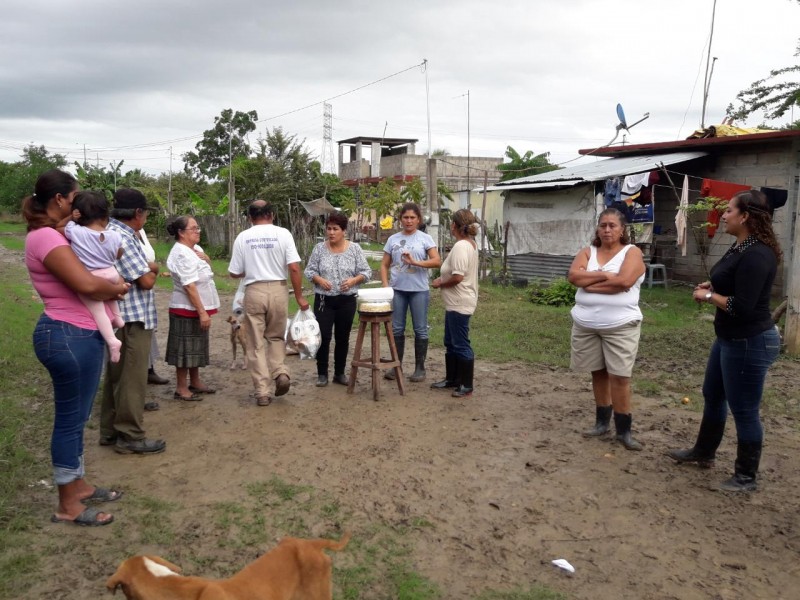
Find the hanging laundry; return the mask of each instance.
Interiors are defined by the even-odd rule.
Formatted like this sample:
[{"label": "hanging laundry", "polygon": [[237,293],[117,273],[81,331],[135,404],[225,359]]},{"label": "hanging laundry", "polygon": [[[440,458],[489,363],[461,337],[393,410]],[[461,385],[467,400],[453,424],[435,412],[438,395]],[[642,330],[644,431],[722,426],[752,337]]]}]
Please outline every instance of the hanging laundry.
[{"label": "hanging laundry", "polygon": [[604,190],[604,202],[606,207],[610,207],[615,202],[620,202],[620,189],[621,185],[618,177],[614,177],[606,180]]},{"label": "hanging laundry", "polygon": [[649,179],[649,172],[625,176],[621,192],[622,195],[632,196],[638,192],[644,186],[646,186]]},{"label": "hanging laundry", "polygon": [[687,254],[687,217],[689,190],[688,176],[684,176],[682,189],[679,206],[676,214],[675,221],[677,236],[676,247],[681,249],[681,256],[685,257]]},{"label": "hanging laundry", "polygon": [[728,200],[738,192],[752,189],[752,186],[732,183],[709,179],[703,179],[701,187],[701,196],[706,197],[714,197]]},{"label": "hanging laundry", "polygon": [[657,171],[653,170],[649,174],[647,182],[642,188],[638,199],[638,203],[644,206],[649,205],[653,200],[652,192],[653,186],[660,181],[660,177]]},{"label": "hanging laundry", "polygon": [[[752,189],[751,186],[744,185],[709,179],[703,179],[701,187],[701,196],[708,198],[713,197],[728,200],[738,192]],[[707,228],[708,237],[713,238],[718,227],[721,214],[719,210],[713,209],[707,212],[707,221],[709,225]]]},{"label": "hanging laundry", "polygon": [[774,210],[783,206],[786,204],[788,197],[788,191],[776,188],[762,187],[759,190],[764,193],[767,198],[770,208],[770,216],[772,216]]}]

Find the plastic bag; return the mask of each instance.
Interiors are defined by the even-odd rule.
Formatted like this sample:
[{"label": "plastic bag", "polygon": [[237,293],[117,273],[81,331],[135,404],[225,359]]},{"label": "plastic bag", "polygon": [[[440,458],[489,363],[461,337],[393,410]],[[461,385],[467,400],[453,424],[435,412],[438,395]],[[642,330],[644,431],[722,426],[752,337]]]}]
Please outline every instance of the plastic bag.
[{"label": "plastic bag", "polygon": [[300,354],[292,339],[290,333],[290,327],[292,322],[292,318],[287,318],[286,323],[285,334],[284,338],[285,340],[285,351],[286,355],[295,355]]},{"label": "plastic bag", "polygon": [[292,343],[299,353],[301,359],[314,359],[321,343],[321,335],[319,325],[310,307],[306,311],[299,310],[291,321],[287,338]]},{"label": "plastic bag", "polygon": [[241,317],[244,313],[243,303],[244,303],[245,290],[244,277],[240,281],[240,282],[234,297],[232,305],[232,312],[237,318]]}]

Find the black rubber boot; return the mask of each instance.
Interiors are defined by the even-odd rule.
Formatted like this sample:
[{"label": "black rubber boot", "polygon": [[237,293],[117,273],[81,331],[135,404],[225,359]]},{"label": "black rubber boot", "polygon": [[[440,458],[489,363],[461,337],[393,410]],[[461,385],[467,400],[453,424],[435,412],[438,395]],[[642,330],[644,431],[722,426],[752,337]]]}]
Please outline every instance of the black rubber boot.
[{"label": "black rubber boot", "polygon": [[610,422],[612,417],[613,409],[611,405],[607,406],[596,406],[596,422],[593,428],[588,430],[583,433],[583,437],[595,437],[603,435],[610,431]]},{"label": "black rubber boot", "polygon": [[762,442],[737,442],[737,457],[735,463],[735,471],[733,477],[719,485],[719,490],[729,492],[748,492],[757,490],[757,483],[756,479],[759,466],[762,449]]},{"label": "black rubber boot", "polygon": [[445,354],[445,365],[446,371],[444,380],[433,383],[430,387],[433,389],[441,389],[457,387],[458,384],[456,380],[456,366],[457,358],[451,354]]},{"label": "black rubber boot", "polygon": [[[402,364],[404,354],[405,340],[405,336],[399,336],[394,338],[399,360]],[[385,372],[384,378],[390,380],[395,380],[395,373],[394,369],[390,369]]]},{"label": "black rubber boot", "polygon": [[668,456],[680,463],[697,463],[698,467],[707,469],[714,466],[715,458],[715,454],[722,440],[724,434],[725,422],[711,422],[704,418],[701,422],[700,427],[695,445],[691,448],[687,449],[677,449],[668,451]]},{"label": "black rubber boot", "polygon": [[616,432],[616,440],[623,444],[626,449],[634,451],[639,451],[643,449],[642,444],[634,439],[633,438],[631,433],[632,417],[630,414],[624,414],[614,413],[614,417]]},{"label": "black rubber boot", "polygon": [[457,378],[459,383],[451,395],[454,397],[464,397],[471,396],[473,391],[474,359],[467,360],[459,358],[457,360]]},{"label": "black rubber boot", "polygon": [[429,340],[426,337],[425,339],[415,338],[414,342],[415,358],[415,371],[409,378],[411,382],[419,382],[424,381],[426,376],[425,365],[427,354]]}]

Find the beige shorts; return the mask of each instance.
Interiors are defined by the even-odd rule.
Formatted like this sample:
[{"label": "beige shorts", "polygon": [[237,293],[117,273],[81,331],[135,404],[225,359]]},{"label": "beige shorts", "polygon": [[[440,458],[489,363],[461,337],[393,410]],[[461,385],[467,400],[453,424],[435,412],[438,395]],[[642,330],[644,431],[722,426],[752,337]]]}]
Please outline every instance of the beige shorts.
[{"label": "beige shorts", "polygon": [[611,374],[624,377],[631,377],[637,353],[641,327],[641,321],[636,320],[615,328],[607,329],[593,329],[585,328],[573,323],[571,339],[571,369],[577,371],[597,371],[605,369]]}]

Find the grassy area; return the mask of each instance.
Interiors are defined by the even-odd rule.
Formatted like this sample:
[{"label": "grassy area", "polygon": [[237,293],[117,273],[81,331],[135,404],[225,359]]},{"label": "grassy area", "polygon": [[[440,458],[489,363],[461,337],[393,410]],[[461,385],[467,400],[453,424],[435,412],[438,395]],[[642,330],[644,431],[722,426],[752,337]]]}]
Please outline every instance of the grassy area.
[{"label": "grassy area", "polygon": [[37,570],[39,556],[30,548],[30,534],[37,529],[31,504],[20,499],[31,494],[30,487],[40,488],[49,486],[50,470],[46,459],[47,439],[51,422],[51,405],[47,402],[49,381],[42,369],[32,369],[38,363],[34,356],[31,342],[32,326],[41,311],[41,305],[33,295],[24,270],[15,265],[11,271],[13,277],[3,277],[3,293],[0,297],[0,310],[3,316],[3,334],[0,338],[0,388],[4,390],[0,397],[0,575],[0,597],[13,597],[8,591],[16,586],[14,582]]}]

